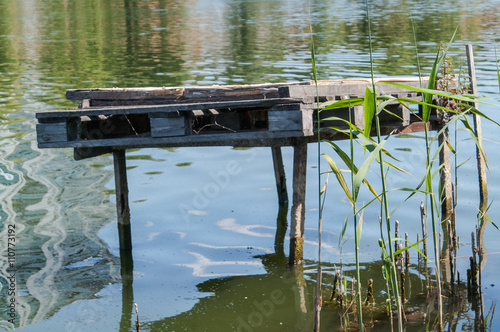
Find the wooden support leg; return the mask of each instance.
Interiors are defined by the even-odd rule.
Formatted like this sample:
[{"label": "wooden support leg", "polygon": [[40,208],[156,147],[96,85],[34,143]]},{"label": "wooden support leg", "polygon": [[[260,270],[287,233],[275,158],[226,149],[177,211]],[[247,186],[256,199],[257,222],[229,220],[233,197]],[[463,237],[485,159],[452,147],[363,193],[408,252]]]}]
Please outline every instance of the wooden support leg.
[{"label": "wooden support leg", "polygon": [[[453,207],[450,160],[450,150],[447,143],[446,143],[449,137],[449,132],[446,128],[438,137],[439,146],[442,146],[439,155],[440,167],[440,185],[441,213],[442,228],[444,236],[442,244],[441,253],[441,257],[448,257],[451,243],[449,242],[448,221],[452,220]],[[441,277],[447,282],[451,282],[452,275],[452,271],[449,263],[441,263]]]},{"label": "wooden support leg", "polygon": [[277,189],[279,202],[280,205],[288,205],[288,197],[286,184],[286,180],[281,151],[281,147],[277,146],[271,147],[272,151],[273,162]]},{"label": "wooden support leg", "polygon": [[303,259],[304,231],[305,207],[306,176],[307,162],[307,142],[299,142],[294,147],[294,159],[293,182],[293,203],[291,213],[290,244],[290,248],[289,265],[296,265],[301,263]]},{"label": "wooden support leg", "polygon": [[[439,145],[442,146],[439,156],[441,169],[440,170],[440,193],[441,201],[442,221],[450,220],[452,213],[453,209],[452,190],[451,177],[450,154],[450,150],[448,146],[447,142],[449,138],[449,132],[447,128],[438,136]],[[443,223],[445,228],[447,223]]]},{"label": "wooden support leg", "polygon": [[117,214],[118,222],[119,244],[121,250],[131,250],[132,248],[129,205],[128,198],[128,189],[126,167],[125,150],[118,150],[113,152],[114,164],[116,196]]}]

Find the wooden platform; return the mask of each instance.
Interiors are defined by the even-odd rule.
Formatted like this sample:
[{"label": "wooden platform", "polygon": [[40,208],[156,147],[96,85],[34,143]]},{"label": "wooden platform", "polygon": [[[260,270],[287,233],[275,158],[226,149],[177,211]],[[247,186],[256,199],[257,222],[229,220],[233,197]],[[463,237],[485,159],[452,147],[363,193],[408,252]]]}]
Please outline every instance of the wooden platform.
[{"label": "wooden platform", "polygon": [[[115,149],[155,147],[204,146],[279,146],[294,145],[297,138],[306,138],[310,141],[315,139],[317,105],[315,101],[316,89],[313,81],[303,83],[169,88],[144,88],[67,90],[67,99],[74,101],[81,101],[80,108],[71,110],[59,110],[37,113],[37,138],[39,148],[75,148],[75,160],[110,152]],[[371,85],[370,80],[322,80],[318,86],[320,102],[358,97],[363,98],[366,87]],[[381,124],[389,130],[397,128],[403,130],[413,121],[410,112],[396,103],[391,110],[396,116],[385,115]],[[421,100],[420,93],[379,83],[378,88],[380,94]],[[363,106],[352,107],[354,123],[363,129]],[[379,80],[397,82],[412,86],[420,86],[419,80],[414,78],[395,78]],[[323,118],[333,115],[349,119],[349,108],[322,113]],[[330,122],[322,125],[345,127],[341,122],[336,123]],[[323,131],[334,140],[337,132]]]},{"label": "wooden platform", "polygon": [[[49,111],[36,113],[38,148],[74,148],[74,156],[77,160],[113,152],[114,162],[119,236],[121,249],[130,251],[132,247],[125,150],[131,148],[210,146],[267,146],[272,147],[279,202],[283,205],[288,203],[284,170],[280,146],[294,146],[293,201],[291,213],[290,238],[290,264],[301,263],[303,254],[307,152],[307,143],[317,141],[317,116],[316,87],[313,81],[299,83],[165,88],[127,88],[68,90],[66,95],[69,100],[81,102],[78,109]],[[368,79],[320,81],[318,87],[319,101],[341,100],[355,97],[363,98],[366,88],[372,84]],[[416,115],[396,103],[387,107],[392,112],[382,115],[382,131],[401,133],[420,131],[425,128]],[[364,111],[362,105],[333,111],[321,111],[321,119],[332,116],[349,119],[349,111],[355,125],[364,128]],[[377,84],[378,94],[422,100],[421,93],[384,84]],[[344,139],[346,135],[329,127],[348,128],[342,121],[327,121],[321,123],[321,138]],[[376,81],[396,82],[415,87],[427,84],[428,79],[408,78],[384,78]]]}]

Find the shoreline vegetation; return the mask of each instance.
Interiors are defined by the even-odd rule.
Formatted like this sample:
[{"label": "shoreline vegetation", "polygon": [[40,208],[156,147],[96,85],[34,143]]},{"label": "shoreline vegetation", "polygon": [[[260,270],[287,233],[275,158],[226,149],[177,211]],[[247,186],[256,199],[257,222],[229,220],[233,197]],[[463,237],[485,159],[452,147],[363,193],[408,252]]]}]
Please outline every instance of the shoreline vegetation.
[{"label": "shoreline vegetation", "polygon": [[[334,176],[352,207],[352,212],[347,215],[339,233],[339,248],[341,253],[348,225],[353,228],[355,265],[353,275],[344,275],[340,256],[340,269],[334,266],[333,290],[329,301],[323,301],[321,291],[315,291],[314,331],[320,331],[322,305],[338,313],[343,330],[370,330],[374,325],[374,312],[383,310],[392,330],[404,331],[411,320],[409,316],[421,316],[427,330],[443,331],[453,328],[455,313],[466,310],[463,303],[468,302],[475,314],[474,324],[475,330],[484,331],[492,324],[495,306],[490,307],[486,316],[483,309],[481,283],[481,267],[486,253],[482,239],[486,225],[490,223],[498,230],[494,222],[487,217],[488,203],[486,175],[487,162],[482,142],[481,118],[499,124],[479,111],[479,105],[482,101],[478,98],[473,55],[471,44],[466,46],[468,73],[456,75],[448,51],[456,35],[457,28],[449,43],[437,51],[427,87],[414,88],[395,83],[384,83],[422,92],[422,102],[378,94],[374,77],[372,40],[369,5],[366,1],[372,87],[366,88],[363,102],[358,98],[320,103],[317,94],[318,112],[318,166],[322,157],[329,163],[326,172],[318,168],[318,179],[319,201],[317,285],[322,285],[321,232],[324,205],[329,203],[326,196],[330,175]],[[385,160],[397,160],[383,147],[392,134],[382,138],[379,117],[385,112],[395,116],[385,108],[390,103],[398,102],[407,108],[425,124],[425,175],[416,188],[389,188],[386,181],[388,171],[393,170],[409,175],[409,173]],[[457,170],[461,165],[456,164],[457,148],[450,139],[450,127],[457,143],[457,130],[465,130],[475,144],[480,192],[480,202],[477,225],[471,235],[471,245],[470,268],[462,272],[467,278],[466,285],[455,265],[457,247],[461,245],[456,234]],[[364,209],[376,202],[380,203],[379,213],[380,235],[379,243],[382,260],[381,274],[385,281],[387,298],[384,310],[381,305],[375,306],[373,295],[373,278],[381,278],[377,275],[362,276],[359,261],[359,244],[361,240]],[[409,242],[407,232],[404,237],[399,237],[399,220],[395,221],[395,232],[391,231],[393,213],[414,195],[422,195],[421,209],[422,234],[416,234],[416,243]],[[419,272],[425,285],[422,295],[431,300],[426,307],[412,307],[407,289],[411,287],[406,278],[410,273],[410,250],[417,251]],[[348,130],[332,127],[328,128],[344,132],[349,141],[349,149],[343,150],[333,141],[320,139],[321,124],[329,120],[344,121],[348,126]],[[320,118],[321,111],[340,109],[348,104],[351,114],[353,105],[364,104],[364,128],[356,127],[350,117],[347,121],[337,117]],[[379,165],[380,192],[376,193],[367,179],[367,174],[373,162]],[[391,212],[389,206],[389,191],[406,191],[410,195]],[[362,205],[356,200],[363,184],[374,193],[374,197],[369,203]],[[311,54],[313,77],[317,87],[317,65],[315,52],[313,27],[311,25]],[[354,161],[354,148],[364,149],[364,160]],[[437,120],[440,125],[435,134],[431,135],[429,122]],[[328,144],[333,151],[329,153],[320,151],[321,142]],[[422,77],[415,34],[417,72]],[[450,151],[455,157],[455,170],[450,170]],[[434,257],[428,257],[427,240],[431,241],[431,251]],[[427,222],[431,223],[431,238],[427,232]],[[342,161],[347,170],[342,170],[337,161]],[[365,290],[361,285],[361,280],[368,280]],[[433,266],[433,274],[426,266],[431,262]],[[500,72],[497,59],[497,70],[500,86]],[[372,123],[375,127],[375,138],[373,138]],[[469,116],[473,117],[473,126],[469,120]],[[468,296],[464,300],[465,289]],[[418,113],[413,106],[417,105]]]}]

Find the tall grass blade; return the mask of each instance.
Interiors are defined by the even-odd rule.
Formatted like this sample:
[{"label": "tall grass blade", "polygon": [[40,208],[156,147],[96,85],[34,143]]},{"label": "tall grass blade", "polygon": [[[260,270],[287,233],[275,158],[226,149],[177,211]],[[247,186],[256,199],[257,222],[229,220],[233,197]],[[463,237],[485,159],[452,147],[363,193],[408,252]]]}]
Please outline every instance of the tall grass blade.
[{"label": "tall grass blade", "polygon": [[343,225],[343,227],[341,233],[339,237],[339,249],[341,253],[342,251],[343,244],[347,241],[344,241],[344,239],[347,228],[349,221],[349,214],[345,219]]},{"label": "tall grass blade", "polygon": [[481,144],[475,132],[469,122],[465,115],[461,121],[464,126],[464,130],[467,131],[475,142],[476,146],[479,150],[479,151],[483,158],[486,167],[490,170],[489,166],[487,162],[486,156]]},{"label": "tall grass blade", "polygon": [[354,204],[354,199],[351,193],[343,175],[340,169],[335,162],[330,156],[326,154],[322,154],[322,157],[325,158],[329,165],[331,170],[334,174],[336,176],[337,180],[351,204]]},{"label": "tall grass blade", "polygon": [[[432,107],[429,105],[432,105],[433,94],[432,93],[424,92],[423,99],[424,103],[425,103],[422,109],[422,116],[423,120],[425,123],[429,122],[430,115]],[[428,83],[427,88],[430,89],[434,90],[435,86],[436,79],[439,66],[439,58],[440,52],[438,51],[431,71]]]},{"label": "tall grass blade", "polygon": [[[352,173],[352,174],[356,175],[358,173],[358,169],[355,165],[352,160],[338,145],[331,141],[325,141],[328,145],[329,144],[340,157]],[[369,182],[365,179],[363,182],[366,187],[376,196],[378,196],[378,195],[375,190]]]},{"label": "tall grass blade", "polygon": [[388,135],[381,143],[377,145],[365,160],[359,170],[354,179],[353,184],[353,188],[352,190],[353,194],[352,196],[355,202],[358,196],[361,184],[365,178],[368,172],[370,167],[373,162],[381,152],[382,147],[387,141],[387,139],[392,135]]},{"label": "tall grass blade", "polygon": [[364,103],[364,98],[350,98],[350,99],[335,101],[328,101],[321,104],[320,106],[323,110],[327,110],[344,108],[356,106],[360,105]]},{"label": "tall grass blade", "polygon": [[[359,245],[361,238],[362,229],[363,221],[363,213],[361,213],[359,218],[358,221],[357,228],[357,232],[356,237],[358,245]],[[360,280],[357,281],[360,282]]]},{"label": "tall grass blade", "polygon": [[[426,259],[428,258],[422,253],[418,247],[418,245],[424,241],[426,239],[424,238],[413,244],[409,241],[410,245],[398,250],[393,254],[396,256],[397,256],[406,251],[412,248],[414,248]],[[406,241],[406,239],[398,238],[393,238],[393,240],[404,241]]]},{"label": "tall grass blade", "polygon": [[[318,189],[319,194],[318,197],[318,206],[319,210],[318,217],[318,254],[317,275],[316,290],[314,299],[315,305],[314,331],[319,331],[320,327],[320,315],[322,303],[321,291],[322,279],[321,257],[322,235],[321,236],[322,228],[322,218],[324,201],[326,194],[326,187],[321,188],[321,146],[320,142],[321,133],[320,129],[321,124],[320,120],[319,101],[319,97],[317,77],[317,72],[312,24],[310,24],[311,48],[311,55],[313,75],[314,83],[315,81],[317,112],[317,156],[318,170],[317,175],[319,188]],[[323,203],[322,205],[321,197],[323,193]]]},{"label": "tall grass blade", "polygon": [[377,109],[375,102],[375,98],[376,92],[372,87],[368,87],[365,89],[364,104],[364,133],[365,137],[370,137],[371,130],[373,118]]}]

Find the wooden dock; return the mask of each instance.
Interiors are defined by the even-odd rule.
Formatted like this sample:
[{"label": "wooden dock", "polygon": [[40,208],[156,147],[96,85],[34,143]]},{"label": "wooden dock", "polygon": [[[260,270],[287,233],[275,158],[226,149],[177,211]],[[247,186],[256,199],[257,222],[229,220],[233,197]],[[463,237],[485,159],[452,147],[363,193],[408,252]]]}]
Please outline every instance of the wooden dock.
[{"label": "wooden dock", "polygon": [[[299,83],[265,84],[254,85],[162,88],[126,88],[67,90],[67,99],[81,102],[78,109],[49,111],[36,113],[38,148],[73,148],[76,160],[112,153],[114,157],[118,222],[120,249],[131,250],[132,246],[125,154],[126,149],[134,148],[207,146],[272,147],[279,202],[284,205],[288,202],[283,164],[280,146],[294,146],[293,189],[290,235],[290,264],[296,264],[302,261],[302,251],[304,239],[305,187],[307,156],[307,143],[317,141],[317,114],[316,89],[314,81]],[[363,98],[366,87],[371,86],[370,79],[320,80],[318,88],[320,102],[358,97]],[[384,115],[381,126],[384,132],[406,133],[424,130],[424,126],[415,115],[398,103],[387,106],[393,115]],[[332,111],[321,112],[322,119],[332,115],[349,120],[349,111],[356,127],[364,128],[363,105]],[[377,84],[378,94],[422,100],[421,93],[384,84]],[[348,128],[341,121],[322,123],[321,138],[344,139],[346,134],[326,127]],[[376,81],[395,82],[415,87],[421,84],[418,78],[384,78]],[[426,85],[428,79],[424,78],[422,84]]]}]

